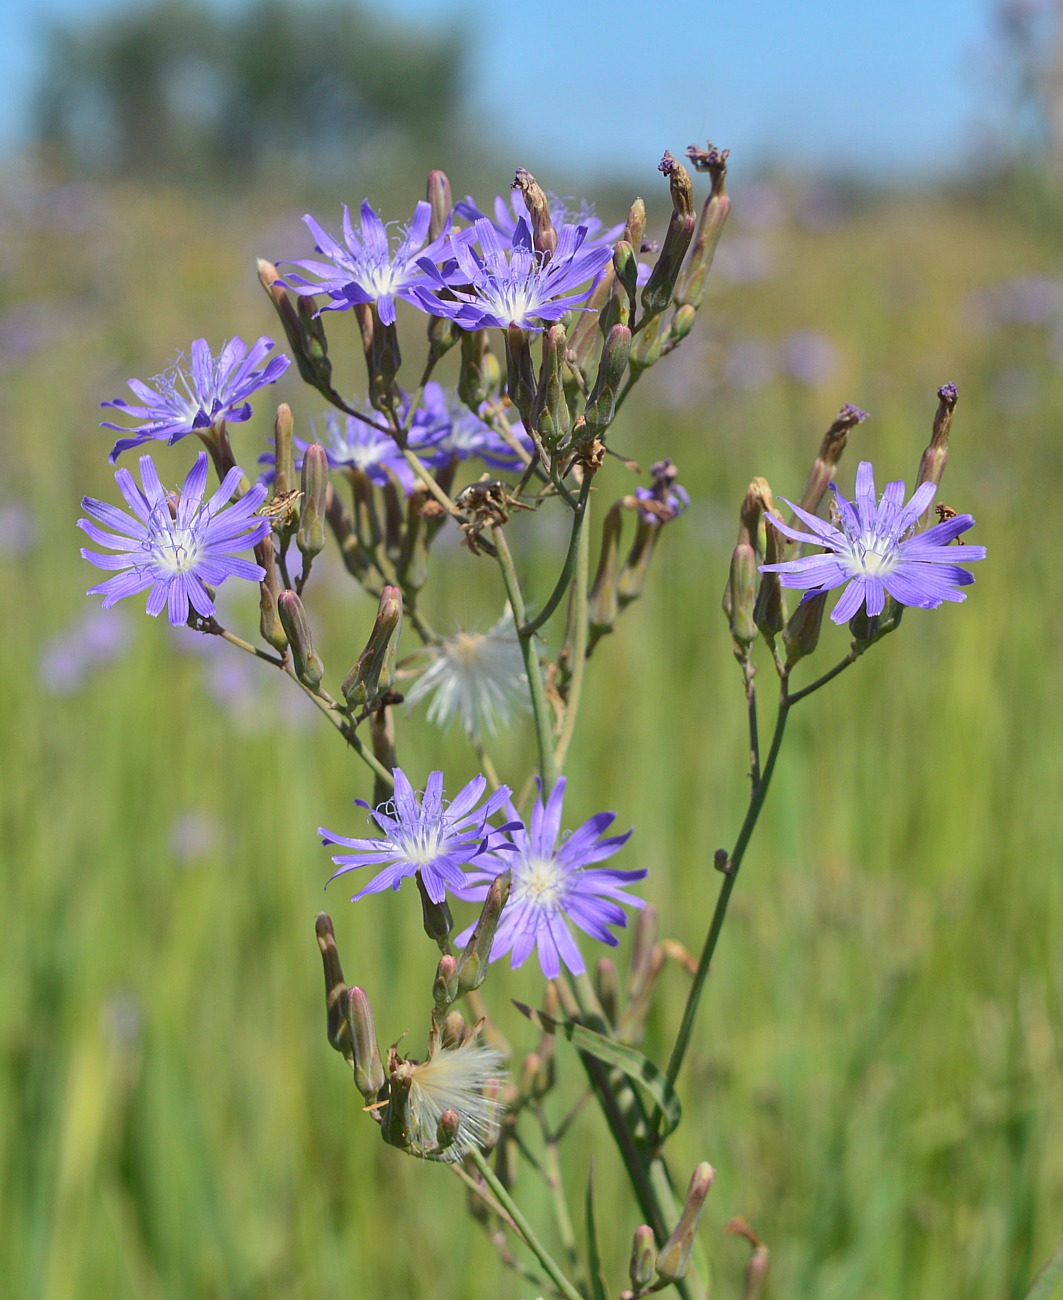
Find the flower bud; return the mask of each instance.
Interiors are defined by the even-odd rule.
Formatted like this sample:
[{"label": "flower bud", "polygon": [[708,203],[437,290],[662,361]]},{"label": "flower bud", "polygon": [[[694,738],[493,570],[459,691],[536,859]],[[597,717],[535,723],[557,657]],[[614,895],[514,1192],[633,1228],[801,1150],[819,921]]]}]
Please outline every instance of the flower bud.
[{"label": "flower bud", "polygon": [[[785,623],[786,614],[780,574],[776,572],[763,572],[760,576],[760,582],[754,612],[754,622],[762,634],[770,641],[780,633]],[[785,536],[769,524],[765,530],[765,545],[764,562],[769,565],[783,562],[786,541]],[[771,504],[771,495],[769,489],[765,513],[780,517]]]},{"label": "flower bud", "polygon": [[752,1248],[745,1272],[743,1296],[743,1300],[757,1300],[761,1294],[769,1271],[770,1257],[767,1247],[744,1218],[737,1216],[729,1221],[725,1229],[727,1233],[745,1238]]},{"label": "flower bud", "polygon": [[457,978],[458,966],[457,959],[452,955],[444,953],[438,964],[433,984],[433,999],[437,1010],[441,1012],[446,1010],[458,997],[458,982]]},{"label": "flower bud", "polygon": [[428,240],[435,241],[443,233],[453,208],[451,188],[448,176],[441,170],[433,170],[428,173],[426,197],[431,209]]},{"label": "flower bud", "polygon": [[542,333],[542,359],[533,422],[545,445],[553,450],[567,435],[571,427],[571,417],[565,394],[564,377],[564,365],[567,349],[564,325],[554,324]]},{"label": "flower bud", "polygon": [[[298,308],[292,301],[284,284],[280,282],[276,265],[264,259],[258,259],[257,264],[259,281],[269,296],[280,319],[286,338],[295,358],[298,370],[303,380],[314,387],[327,386],[330,375],[330,367],[326,359],[324,363],[326,369],[324,375],[318,374],[317,364],[311,356],[305,331],[302,307],[303,297],[297,297]],[[317,310],[312,297],[307,300],[311,311]]]},{"label": "flower bud", "polygon": [[731,560],[729,582],[729,623],[731,635],[737,649],[747,649],[756,640],[757,630],[754,618],[755,596],[758,572],[756,554],[752,546],[747,543],[739,543],[734,549]]},{"label": "flower bud", "polygon": [[669,1238],[662,1247],[657,1259],[656,1272],[662,1280],[671,1282],[679,1280],[686,1274],[693,1245],[698,1221],[708,1192],[711,1187],[715,1173],[713,1166],[703,1161],[693,1172],[679,1222]]},{"label": "flower bud", "polygon": [[[939,486],[947,464],[949,436],[953,415],[958,399],[958,392],[954,383],[947,383],[937,390],[939,403],[934,419],[931,440],[921,459],[916,486],[929,481]],[[930,519],[932,507],[928,506],[920,521],[920,528],[925,527]]]},{"label": "flower bud", "polygon": [[323,320],[318,310],[316,302],[312,296],[298,295],[296,305],[301,334],[301,347],[319,384],[328,384],[331,379],[331,362],[328,356],[328,347]]},{"label": "flower bud", "polygon": [[649,1225],[643,1224],[635,1231],[629,1265],[629,1279],[636,1293],[643,1293],[653,1280],[655,1268],[656,1254],[653,1232]]},{"label": "flower bud", "polygon": [[[850,404],[845,404],[824,436],[818,455],[810,470],[799,504],[808,513],[815,514],[832,479],[851,430],[868,418],[868,413]],[[795,518],[790,522],[795,526],[799,523]]]},{"label": "flower bud", "polygon": [[691,146],[686,153],[697,169],[710,171],[711,189],[704,206],[688,264],[677,294],[680,304],[696,309],[700,306],[707,278],[724,224],[731,208],[731,201],[726,192],[726,161],[730,150],[716,150],[710,142],[705,152]]},{"label": "flower bud", "polygon": [[254,546],[255,559],[265,571],[265,576],[260,582],[260,633],[264,640],[278,650],[283,651],[288,643],[279,616],[277,601],[281,588],[281,583],[272,534],[268,536]]},{"label": "flower bud", "polygon": [[546,195],[533,176],[525,168],[518,168],[511,188],[521,192],[530,217],[534,248],[543,255],[543,262],[547,262],[556,250],[557,244],[557,236],[553,224]]},{"label": "flower bud", "polygon": [[573,429],[573,440],[577,445],[602,435],[611,423],[615,415],[616,401],[626,377],[632,337],[631,331],[626,325],[618,324],[610,329],[604,344],[595,385],[588,399],[584,414]]},{"label": "flower bud", "polygon": [[437,942],[442,950],[445,946],[454,928],[453,921],[448,904],[445,898],[438,903],[429,898],[419,871],[414,875],[421,901],[423,927],[427,936]]},{"label": "flower bud", "polygon": [[660,314],[669,304],[685,256],[694,233],[693,186],[689,173],[667,150],[658,168],[669,179],[673,211],[660,254],[641,295],[642,308],[647,318]]},{"label": "flower bud", "polygon": [[275,458],[275,469],[272,499],[280,498],[293,489],[295,485],[293,442],[293,419],[291,409],[287,404],[281,403],[277,409],[274,430]]},{"label": "flower bud", "polygon": [[439,1118],[436,1135],[436,1147],[438,1152],[444,1151],[452,1146],[457,1137],[460,1124],[460,1117],[458,1111],[453,1108],[442,1112]]},{"label": "flower bud", "polygon": [[786,668],[789,672],[799,660],[813,653],[818,643],[828,592],[822,591],[803,598],[789,618],[782,637],[786,648]]},{"label": "flower bud", "polygon": [[316,693],[324,674],[324,666],[314,650],[310,626],[301,599],[294,591],[284,590],[279,595],[277,602],[281,623],[291,648],[296,675],[301,682]]},{"label": "flower bud", "polygon": [[636,252],[642,251],[646,222],[646,209],[644,201],[637,197],[630,207],[625,227],[624,238]]},{"label": "flower bud", "polygon": [[506,380],[508,396],[516,407],[526,428],[530,431],[534,428],[533,412],[537,393],[528,333],[517,325],[509,325],[504,333],[506,352]]},{"label": "flower bud", "polygon": [[458,389],[459,397],[472,412],[478,413],[481,405],[487,399],[489,389],[484,371],[485,360],[487,353],[487,330],[482,329],[462,332],[460,341],[461,347],[461,367],[459,372]]},{"label": "flower bud", "polygon": [[395,378],[401,366],[401,356],[396,323],[386,324],[380,321],[375,304],[372,309],[373,319],[372,345],[367,357],[370,402],[376,409],[385,411],[399,397],[395,385]]},{"label": "flower bud", "polygon": [[612,266],[615,274],[610,296],[600,315],[599,328],[605,336],[616,323],[631,327],[636,311],[636,303],[638,264],[634,249],[630,243],[622,239],[614,247]]},{"label": "flower bud", "polygon": [[447,1048],[454,1048],[463,1044],[467,1036],[467,1027],[464,1017],[460,1012],[451,1010],[446,1016],[440,1027],[440,1040],[442,1045]]},{"label": "flower bud", "polygon": [[341,690],[348,707],[352,709],[371,708],[381,695],[387,692],[393,683],[396,654],[401,631],[403,610],[402,593],[398,587],[387,585],[381,592],[376,619],[367,644],[356,662],[343,681]]},{"label": "flower bud", "polygon": [[655,365],[661,354],[663,338],[661,319],[657,316],[649,320],[646,326],[635,338],[630,357],[630,365],[633,379],[637,379],[643,371]]},{"label": "flower bud", "polygon": [[602,527],[602,539],[597,570],[588,600],[588,613],[591,631],[595,640],[612,630],[619,612],[617,592],[617,579],[619,544],[622,522],[621,503],[614,503],[605,516]]},{"label": "flower bud", "polygon": [[582,306],[586,309],[579,313],[569,332],[568,349],[568,361],[582,376],[586,376],[601,342],[601,332],[599,328],[600,316],[613,291],[615,271],[611,261],[606,267],[597,286]]},{"label": "flower bud", "polygon": [[366,1101],[375,1100],[384,1084],[385,1077],[376,1037],[374,1020],[370,1001],[364,989],[354,986],[348,990],[346,998],[346,1015],[350,1041],[353,1051],[354,1080],[358,1090]]},{"label": "flower bud", "polygon": [[327,914],[321,913],[316,917],[315,930],[322,959],[325,983],[328,1039],[332,1047],[350,1059],[353,1051],[346,1015],[347,988],[345,984],[331,919]]},{"label": "flower bud", "polygon": [[300,504],[300,518],[296,539],[299,549],[307,561],[319,554],[324,547],[325,539],[324,532],[329,475],[328,459],[324,447],[318,443],[314,443],[304,452],[301,477],[302,498]]},{"label": "flower bud", "polygon": [[457,978],[459,988],[462,993],[477,989],[482,983],[486,975],[493,943],[503,909],[509,897],[512,883],[512,873],[507,869],[493,880],[487,894],[478,920],[458,963]]}]

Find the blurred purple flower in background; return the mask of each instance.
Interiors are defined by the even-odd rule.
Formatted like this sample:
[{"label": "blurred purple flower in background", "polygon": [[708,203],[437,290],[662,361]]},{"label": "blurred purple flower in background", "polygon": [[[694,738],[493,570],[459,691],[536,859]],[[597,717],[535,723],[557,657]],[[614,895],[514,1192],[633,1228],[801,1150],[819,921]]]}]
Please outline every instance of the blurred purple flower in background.
[{"label": "blurred purple flower in background", "polygon": [[779,346],[779,358],[782,371],[796,381],[809,387],[816,387],[830,380],[838,370],[840,359],[838,350],[831,340],[821,332],[809,329],[795,331],[782,340]]},{"label": "blurred purple flower in background", "polygon": [[28,506],[18,501],[0,503],[0,555],[21,556],[27,554],[36,547],[39,537],[39,529],[38,520]]},{"label": "blurred purple flower in background", "polygon": [[41,647],[38,673],[41,684],[50,695],[63,696],[74,694],[82,687],[92,671],[121,659],[127,652],[131,643],[131,633],[128,620],[120,614],[111,614],[95,608],[89,610],[69,628],[48,638]]},{"label": "blurred purple flower in background", "polygon": [[148,383],[132,378],[127,384],[141,404],[130,404],[120,398],[100,404],[105,408],[114,408],[138,422],[140,427],[103,422],[103,427],[132,435],[118,440],[109,456],[112,464],[122,452],[150,440],[166,441],[171,445],[190,434],[202,432],[224,421],[244,422],[252,415],[248,398],[259,389],[278,380],[291,365],[288,357],[281,353],[256,370],[276,344],[263,335],[249,349],[238,336],[224,344],[216,362],[205,339],[198,339],[192,344],[190,362],[182,358]]}]

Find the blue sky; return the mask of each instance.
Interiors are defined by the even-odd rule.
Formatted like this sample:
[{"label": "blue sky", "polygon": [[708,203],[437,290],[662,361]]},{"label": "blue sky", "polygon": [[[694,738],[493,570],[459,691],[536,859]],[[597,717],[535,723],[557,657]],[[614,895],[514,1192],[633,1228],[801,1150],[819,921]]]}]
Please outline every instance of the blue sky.
[{"label": "blue sky", "polygon": [[[732,164],[753,170],[764,162],[813,162],[880,175],[906,162],[924,173],[955,170],[967,160],[998,107],[986,85],[992,63],[992,0],[715,0],[609,0],[533,0],[526,4],[486,0],[376,0],[389,15],[429,24],[461,19],[469,36],[470,100],[508,152],[533,171],[567,163],[566,170],[596,173],[652,167],[666,146],[674,151],[707,138],[732,149]],[[39,69],[39,33],[49,19],[101,14],[129,6],[127,0],[0,0],[5,36],[0,46],[0,75],[7,91],[0,102],[0,150],[15,149],[25,130],[27,98]]]}]

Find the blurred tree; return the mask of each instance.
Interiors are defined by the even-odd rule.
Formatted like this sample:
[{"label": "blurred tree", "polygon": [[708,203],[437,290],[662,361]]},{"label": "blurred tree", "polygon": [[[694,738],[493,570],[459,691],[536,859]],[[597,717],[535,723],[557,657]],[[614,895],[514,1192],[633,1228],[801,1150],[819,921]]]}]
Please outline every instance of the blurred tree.
[{"label": "blurred tree", "polygon": [[294,157],[307,172],[326,177],[400,141],[420,152],[442,151],[458,134],[463,81],[461,31],[430,32],[403,27],[363,8],[354,0],[254,0],[225,15],[192,0],[160,0],[83,26],[58,25],[49,32],[46,64],[36,101],[36,137],[60,163],[80,170],[192,180],[246,180]]}]

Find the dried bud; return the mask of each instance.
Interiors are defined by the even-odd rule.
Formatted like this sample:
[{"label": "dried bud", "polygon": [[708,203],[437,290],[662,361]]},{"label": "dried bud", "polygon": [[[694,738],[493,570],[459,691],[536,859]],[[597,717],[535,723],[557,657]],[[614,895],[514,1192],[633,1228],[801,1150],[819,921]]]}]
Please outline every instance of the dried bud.
[{"label": "dried bud", "polygon": [[354,1080],[359,1092],[367,1101],[375,1100],[384,1084],[385,1077],[376,1037],[374,1020],[370,1001],[364,989],[354,985],[348,992],[346,1000],[346,1016],[353,1053]]},{"label": "dried bud", "polygon": [[629,1278],[636,1293],[641,1293],[648,1288],[654,1277],[656,1254],[653,1232],[649,1225],[643,1224],[636,1231],[633,1238],[632,1250],[629,1265]]},{"label": "dried bud", "polygon": [[[868,418],[868,413],[850,404],[845,404],[824,436],[818,455],[812,466],[799,502],[802,509],[812,514],[816,512],[829,485],[846,444],[849,431]],[[792,526],[797,526],[796,518],[791,521]]]},{"label": "dried bud", "polygon": [[428,173],[426,197],[431,209],[431,215],[429,229],[429,240],[434,241],[442,235],[453,208],[453,203],[450,183],[446,173],[441,170],[433,170]]},{"label": "dried bud", "polygon": [[[934,419],[931,440],[921,459],[916,486],[929,481],[939,486],[947,464],[949,437],[953,415],[958,399],[958,392],[954,383],[947,383],[937,390],[939,404]],[[920,527],[925,527],[932,513],[929,506],[920,521]]]},{"label": "dried bud", "polygon": [[619,604],[617,594],[617,581],[619,546],[622,523],[621,503],[614,503],[605,516],[602,527],[602,539],[597,570],[588,600],[588,614],[591,629],[595,639],[612,630],[619,612]]},{"label": "dried bud", "polygon": [[511,188],[521,192],[531,220],[534,248],[544,255],[544,262],[550,259],[557,247],[557,236],[553,224],[546,195],[533,176],[525,168],[518,168]]},{"label": "dried bud", "polygon": [[657,1259],[656,1270],[659,1277],[666,1281],[676,1281],[685,1276],[694,1242],[697,1225],[707,1194],[713,1182],[715,1171],[709,1163],[703,1162],[696,1167],[691,1178],[686,1198],[679,1222],[669,1238],[662,1247]]},{"label": "dried bud", "polygon": [[296,539],[299,549],[308,561],[320,553],[325,543],[325,523],[329,473],[328,459],[324,447],[318,443],[314,443],[304,452],[301,478],[302,498],[300,504],[300,519]]},{"label": "dried bud", "polygon": [[294,591],[284,590],[279,595],[277,602],[281,623],[291,648],[296,675],[301,682],[311,690],[316,692],[324,675],[324,666],[314,650],[311,630],[301,599]]},{"label": "dried bud", "polygon": [[350,1059],[353,1051],[346,1016],[347,988],[345,984],[331,919],[327,914],[321,913],[316,917],[315,930],[322,959],[325,983],[328,1039],[333,1048]]},{"label": "dried bud", "polygon": [[388,585],[382,589],[373,630],[362,653],[343,681],[341,690],[349,708],[370,708],[393,685],[396,654],[401,631],[403,608],[402,593],[398,587]]},{"label": "dried bud", "polygon": [[673,211],[660,255],[642,292],[641,301],[646,318],[658,315],[668,307],[685,256],[694,233],[693,185],[689,173],[670,153],[666,152],[658,169],[669,178]]},{"label": "dried bud", "polygon": [[700,151],[691,145],[686,154],[698,170],[708,170],[711,176],[711,190],[704,206],[687,268],[677,294],[680,303],[697,309],[701,303],[707,278],[731,204],[725,185],[728,150],[717,151],[710,142],[706,151]]},{"label": "dried bud", "polygon": [[493,880],[487,894],[478,920],[458,963],[457,978],[460,992],[468,992],[477,988],[481,985],[486,975],[493,943],[503,909],[509,897],[512,883],[512,873],[507,869]]}]

